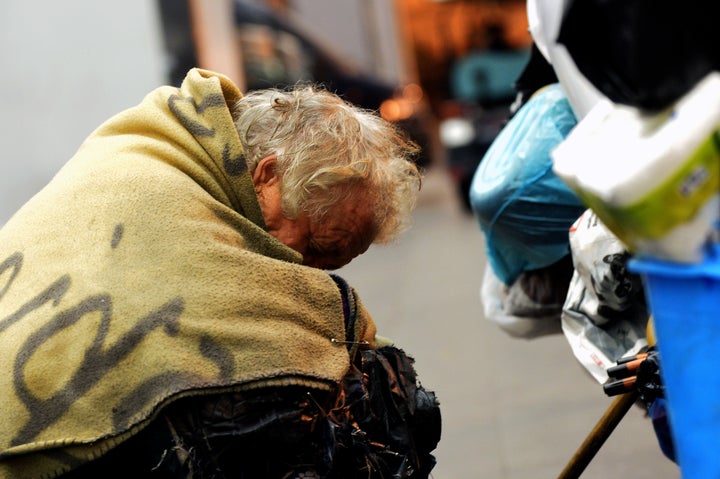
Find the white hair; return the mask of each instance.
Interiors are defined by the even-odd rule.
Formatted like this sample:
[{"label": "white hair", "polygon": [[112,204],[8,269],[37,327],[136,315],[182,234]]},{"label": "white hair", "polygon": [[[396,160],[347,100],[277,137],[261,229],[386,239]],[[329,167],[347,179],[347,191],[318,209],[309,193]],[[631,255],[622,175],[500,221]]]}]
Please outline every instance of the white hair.
[{"label": "white hair", "polygon": [[422,176],[411,158],[419,149],[396,127],[374,113],[349,104],[336,95],[316,86],[304,85],[287,90],[269,89],[250,92],[237,103],[234,112],[235,123],[250,172],[254,171],[259,161],[272,154],[276,154],[280,179],[283,214],[292,219],[303,213],[316,220],[331,212],[334,205],[360,191],[374,204],[375,242],[381,243],[390,241],[409,226]]}]

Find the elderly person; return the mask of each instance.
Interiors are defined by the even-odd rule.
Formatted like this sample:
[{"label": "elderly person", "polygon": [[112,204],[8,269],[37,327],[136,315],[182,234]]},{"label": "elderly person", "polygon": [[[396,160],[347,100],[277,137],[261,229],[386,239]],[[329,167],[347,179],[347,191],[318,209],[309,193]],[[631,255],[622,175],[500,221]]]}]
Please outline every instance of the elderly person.
[{"label": "elderly person", "polygon": [[[407,226],[421,178],[411,159],[414,149],[391,125],[325,91],[307,87],[286,91],[259,91],[243,96],[225,76],[194,68],[179,88],[161,87],[147,96],[139,105],[117,115],[95,130],[53,180],[10,219],[0,234],[0,477],[102,477],[110,474],[143,477],[354,477],[343,466],[367,477],[393,467],[396,477],[428,477],[440,421],[433,395],[416,386],[410,360],[397,350],[393,367],[384,362],[373,322],[351,287],[326,271],[344,266],[373,243],[390,241]],[[408,408],[401,408],[407,445],[426,442],[421,451],[399,443],[371,453],[374,432],[361,429],[367,397],[381,397],[367,380],[370,365],[386,364],[379,372],[402,375]],[[425,400],[427,421],[413,417]],[[402,458],[402,465],[383,460],[385,453]]]}]

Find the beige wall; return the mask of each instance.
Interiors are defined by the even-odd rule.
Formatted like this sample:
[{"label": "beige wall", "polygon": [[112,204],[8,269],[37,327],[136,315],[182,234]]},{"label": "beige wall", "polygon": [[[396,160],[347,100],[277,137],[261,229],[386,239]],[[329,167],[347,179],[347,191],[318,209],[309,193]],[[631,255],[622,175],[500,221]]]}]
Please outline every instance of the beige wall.
[{"label": "beige wall", "polygon": [[108,117],[139,102],[147,92],[165,81],[161,38],[154,0],[128,0],[108,2],[95,0],[28,0],[4,2],[0,23],[0,58],[3,68],[0,81],[3,102],[0,126],[0,225],[33,194],[47,182],[57,170],[75,151],[87,134]]},{"label": "beige wall", "polygon": [[330,50],[366,71],[390,82],[406,83],[408,77],[399,39],[395,0],[290,0],[290,13]]}]

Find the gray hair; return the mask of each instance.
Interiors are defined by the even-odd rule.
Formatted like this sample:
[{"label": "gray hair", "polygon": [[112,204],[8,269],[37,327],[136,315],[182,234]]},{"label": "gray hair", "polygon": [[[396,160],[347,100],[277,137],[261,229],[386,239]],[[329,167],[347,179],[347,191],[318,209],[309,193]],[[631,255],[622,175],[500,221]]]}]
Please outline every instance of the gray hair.
[{"label": "gray hair", "polygon": [[272,154],[276,154],[281,184],[282,209],[285,216],[294,220],[301,212],[318,221],[331,210],[333,206],[361,190],[373,203],[377,243],[387,243],[408,227],[420,187],[421,175],[411,158],[419,148],[393,125],[370,111],[359,108],[346,102],[337,96],[317,86],[300,85],[288,90],[269,89],[250,92],[237,102],[234,112],[235,123],[250,172],[254,171],[260,160]]}]

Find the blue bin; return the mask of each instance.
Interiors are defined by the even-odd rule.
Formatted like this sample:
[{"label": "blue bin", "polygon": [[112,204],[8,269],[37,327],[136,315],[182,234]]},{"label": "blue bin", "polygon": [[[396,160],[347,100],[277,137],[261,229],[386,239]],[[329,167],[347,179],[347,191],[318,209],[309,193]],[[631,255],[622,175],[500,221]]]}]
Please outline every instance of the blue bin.
[{"label": "blue bin", "polygon": [[665,386],[676,456],[684,479],[720,479],[720,248],[714,247],[701,264],[685,265],[641,258],[632,260],[628,267],[643,277],[645,290],[653,316],[658,349],[661,356],[661,373]]}]

